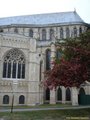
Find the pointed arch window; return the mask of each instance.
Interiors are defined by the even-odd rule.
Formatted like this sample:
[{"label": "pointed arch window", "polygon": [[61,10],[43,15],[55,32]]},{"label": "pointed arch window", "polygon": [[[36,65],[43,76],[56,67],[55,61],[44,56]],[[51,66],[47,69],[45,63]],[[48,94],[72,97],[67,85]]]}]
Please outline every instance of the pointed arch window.
[{"label": "pointed arch window", "polygon": [[32,39],[33,37],[33,30],[31,28],[29,31],[29,35]]},{"label": "pointed arch window", "polygon": [[46,51],[46,70],[49,70],[50,68],[51,55],[51,52],[48,48]]},{"label": "pointed arch window", "polygon": [[44,29],[42,29],[42,40],[46,40],[46,30]]},{"label": "pointed arch window", "polygon": [[54,36],[54,30],[52,29],[50,29],[50,40],[53,40]]},{"label": "pointed arch window", "polygon": [[12,49],[14,50],[10,50],[6,55],[4,58],[3,65],[3,78],[15,78],[22,79],[20,78],[24,79],[25,77],[25,60],[24,56],[21,51],[20,51],[17,49]]},{"label": "pointed arch window", "polygon": [[61,28],[60,31],[60,37],[62,40],[63,36],[63,28]]},{"label": "pointed arch window", "polygon": [[14,30],[15,33],[18,33],[18,29],[16,27]]},{"label": "pointed arch window", "polygon": [[22,94],[19,98],[19,104],[25,104],[25,98]]},{"label": "pointed arch window", "polygon": [[66,38],[69,38],[70,36],[70,32],[68,26],[66,29]]},{"label": "pointed arch window", "polygon": [[3,104],[9,104],[9,97],[10,96],[7,95],[3,96]]},{"label": "pointed arch window", "polygon": [[60,101],[62,100],[62,91],[60,87],[59,87],[57,91],[57,100]]},{"label": "pointed arch window", "polygon": [[79,30],[79,34],[83,33],[82,32],[82,28],[80,26]]},{"label": "pointed arch window", "polygon": [[71,93],[70,88],[67,88],[66,91],[66,101],[71,101]]},{"label": "pointed arch window", "polygon": [[77,28],[75,26],[74,31],[74,37],[77,37]]},{"label": "pointed arch window", "polygon": [[84,88],[80,88],[79,93],[81,95],[85,95],[85,91]]},{"label": "pointed arch window", "polygon": [[50,100],[50,89],[48,87],[46,90],[46,95],[45,100]]}]

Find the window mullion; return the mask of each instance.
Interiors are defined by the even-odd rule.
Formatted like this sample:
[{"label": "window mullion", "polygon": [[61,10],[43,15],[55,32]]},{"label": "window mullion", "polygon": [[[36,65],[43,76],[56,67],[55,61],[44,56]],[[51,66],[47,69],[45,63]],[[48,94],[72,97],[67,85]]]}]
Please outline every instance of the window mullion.
[{"label": "window mullion", "polygon": [[18,60],[16,63],[16,78],[18,78]]},{"label": "window mullion", "polygon": [[11,78],[12,78],[13,66],[13,61],[11,61]]},{"label": "window mullion", "polygon": [[7,61],[6,70],[6,79],[8,76],[8,63]]},{"label": "window mullion", "polygon": [[24,58],[24,57],[20,52],[15,49],[11,51],[5,56],[3,64],[3,77],[6,78],[15,78],[13,79],[18,78],[20,78],[18,79],[25,77],[24,73],[25,71],[25,65],[23,64]]},{"label": "window mullion", "polygon": [[20,74],[20,78],[22,78],[22,62],[21,64],[21,69]]}]

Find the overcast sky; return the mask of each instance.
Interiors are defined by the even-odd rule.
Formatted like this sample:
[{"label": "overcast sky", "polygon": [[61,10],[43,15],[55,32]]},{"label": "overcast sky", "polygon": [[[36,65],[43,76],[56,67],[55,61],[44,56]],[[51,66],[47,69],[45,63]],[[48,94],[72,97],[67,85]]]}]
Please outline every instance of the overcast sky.
[{"label": "overcast sky", "polygon": [[80,16],[85,22],[90,23],[90,0],[0,0],[0,18],[2,17],[15,16],[22,15],[26,15],[45,13],[59,12],[70,11],[74,11],[75,8],[77,12]]}]

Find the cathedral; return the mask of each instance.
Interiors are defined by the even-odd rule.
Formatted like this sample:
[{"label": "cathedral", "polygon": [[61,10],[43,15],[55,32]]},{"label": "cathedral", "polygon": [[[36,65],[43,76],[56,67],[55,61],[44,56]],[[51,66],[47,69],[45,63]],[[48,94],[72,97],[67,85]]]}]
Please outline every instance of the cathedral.
[{"label": "cathedral", "polygon": [[79,105],[80,101],[83,102],[78,96],[81,94],[89,95],[90,97],[90,83],[87,82],[83,84],[80,88],[66,88],[63,86],[58,86],[56,90],[57,91],[48,89],[50,88],[45,88],[41,85],[41,81],[45,80],[44,75],[44,71],[48,70],[51,68],[51,64],[52,58],[56,56],[57,50],[55,47],[55,40],[58,39],[62,40],[66,38],[74,37],[78,37],[81,33],[85,32],[88,28],[89,24],[85,23],[80,17],[75,10],[70,12],[51,13],[45,14],[30,15],[20,16],[8,17],[4,18],[0,18],[0,106],[11,106],[12,102],[12,99],[14,99],[14,106],[21,105],[25,105],[30,106],[28,105],[46,104],[46,103],[50,104],[63,103],[61,104],[69,103],[73,105]]}]

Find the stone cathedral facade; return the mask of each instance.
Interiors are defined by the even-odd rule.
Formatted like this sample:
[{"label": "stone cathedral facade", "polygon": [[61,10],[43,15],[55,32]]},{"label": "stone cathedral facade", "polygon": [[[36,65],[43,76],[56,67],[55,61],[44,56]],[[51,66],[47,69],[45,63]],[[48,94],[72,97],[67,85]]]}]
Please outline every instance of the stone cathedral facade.
[{"label": "stone cathedral facade", "polygon": [[85,23],[75,11],[72,12],[62,12],[60,13],[42,14],[35,15],[19,16],[3,18],[0,18],[0,106],[9,105],[13,104],[12,103],[12,98],[14,95],[14,105],[32,105],[48,103],[52,104],[61,103],[71,103],[74,105],[78,105],[78,97],[80,90],[85,92],[85,94],[90,95],[90,84],[86,82],[84,86],[83,84],[80,89],[74,88],[66,88],[62,86],[58,86],[56,91],[52,90],[49,90],[49,88],[45,88],[40,84],[44,79],[44,71],[50,69],[51,65],[50,64],[52,60],[57,54],[57,50],[54,44],[55,40],[59,39],[63,40],[64,38],[75,37],[86,31],[88,28],[88,24]]}]

